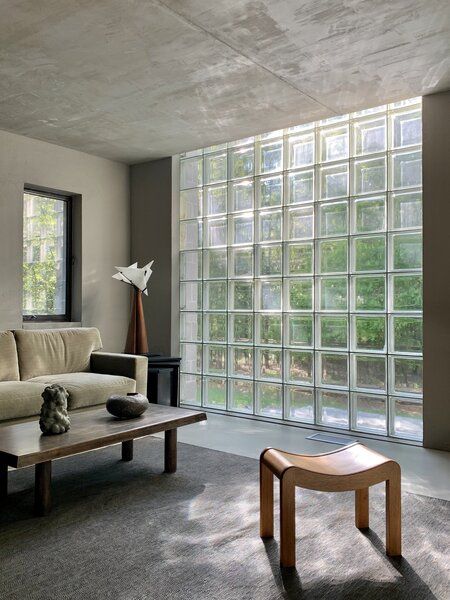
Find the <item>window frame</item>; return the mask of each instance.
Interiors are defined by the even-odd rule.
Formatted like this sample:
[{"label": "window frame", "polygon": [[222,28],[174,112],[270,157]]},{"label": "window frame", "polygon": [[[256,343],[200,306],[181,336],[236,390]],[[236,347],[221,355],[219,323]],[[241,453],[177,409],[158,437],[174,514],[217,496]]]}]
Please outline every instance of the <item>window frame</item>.
[{"label": "window frame", "polygon": [[23,303],[22,306],[22,319],[24,323],[42,322],[71,322],[72,318],[72,278],[73,274],[72,237],[73,232],[72,227],[73,217],[72,213],[73,207],[73,196],[63,192],[47,191],[44,189],[26,185],[23,190],[23,196],[28,193],[46,198],[51,198],[65,202],[65,221],[64,234],[66,250],[65,263],[66,274],[65,293],[65,313],[61,315],[51,315],[47,314],[31,315],[23,315]]}]

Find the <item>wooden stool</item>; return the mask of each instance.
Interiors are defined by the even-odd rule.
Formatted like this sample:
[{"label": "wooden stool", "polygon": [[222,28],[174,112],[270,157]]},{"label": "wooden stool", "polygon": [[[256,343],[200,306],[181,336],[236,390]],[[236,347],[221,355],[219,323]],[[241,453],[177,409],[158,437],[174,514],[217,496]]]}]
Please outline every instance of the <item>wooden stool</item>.
[{"label": "wooden stool", "polygon": [[361,529],[369,527],[369,487],[386,480],[386,553],[390,556],[401,556],[401,472],[399,464],[370,449],[359,443],[355,443],[331,452],[317,455],[301,455],[270,448],[265,449],[260,456],[260,534],[262,538],[273,538],[273,474],[280,479],[280,562],[283,567],[295,567],[295,486],[313,490],[333,492],[355,491],[355,523],[357,528]]}]

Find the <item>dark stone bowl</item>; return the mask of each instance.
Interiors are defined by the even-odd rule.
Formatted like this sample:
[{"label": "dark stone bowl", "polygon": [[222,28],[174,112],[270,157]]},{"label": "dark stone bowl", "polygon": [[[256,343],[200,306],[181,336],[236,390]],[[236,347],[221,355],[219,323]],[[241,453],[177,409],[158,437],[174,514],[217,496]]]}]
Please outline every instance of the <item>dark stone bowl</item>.
[{"label": "dark stone bowl", "polygon": [[120,419],[130,419],[139,417],[149,408],[149,402],[147,398],[141,394],[137,393],[130,393],[126,395],[113,395],[109,397],[106,403],[106,408],[109,413]]}]

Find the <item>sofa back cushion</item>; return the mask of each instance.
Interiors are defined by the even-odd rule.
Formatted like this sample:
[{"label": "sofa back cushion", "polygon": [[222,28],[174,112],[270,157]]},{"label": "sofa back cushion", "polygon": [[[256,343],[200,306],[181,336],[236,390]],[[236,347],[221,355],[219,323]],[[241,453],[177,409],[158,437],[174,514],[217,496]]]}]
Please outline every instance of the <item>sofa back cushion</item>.
[{"label": "sofa back cushion", "polygon": [[0,332],[0,381],[19,381],[19,371],[17,351],[16,344],[13,333],[10,331]]},{"label": "sofa back cushion", "polygon": [[99,331],[95,328],[68,328],[66,329],[30,330],[18,330],[14,332],[17,346],[20,376],[20,380],[26,380],[43,375],[89,371],[91,353],[102,348],[102,344]]}]

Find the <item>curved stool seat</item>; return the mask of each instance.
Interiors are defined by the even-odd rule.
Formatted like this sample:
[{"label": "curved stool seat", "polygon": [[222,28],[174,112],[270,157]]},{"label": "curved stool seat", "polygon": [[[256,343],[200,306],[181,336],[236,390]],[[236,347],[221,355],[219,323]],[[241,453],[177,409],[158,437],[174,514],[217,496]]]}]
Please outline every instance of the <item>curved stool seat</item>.
[{"label": "curved stool seat", "polygon": [[401,555],[401,473],[399,464],[359,443],[355,443],[334,451],[317,455],[302,455],[271,448],[264,449],[260,457],[260,498],[261,504],[260,527],[261,537],[273,537],[273,478],[274,474],[280,481],[280,557],[281,565],[286,567],[295,565],[295,487],[332,492],[355,491],[355,525],[360,529],[367,528],[369,524],[369,487],[384,481],[386,482],[386,551],[388,555],[395,556]]}]

